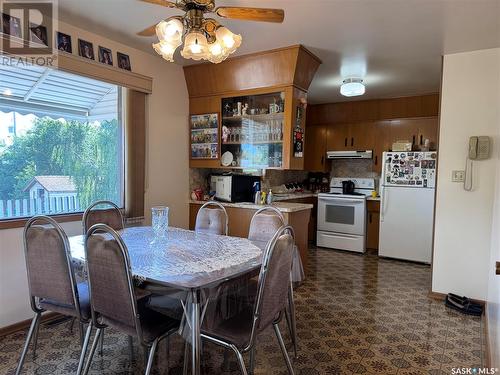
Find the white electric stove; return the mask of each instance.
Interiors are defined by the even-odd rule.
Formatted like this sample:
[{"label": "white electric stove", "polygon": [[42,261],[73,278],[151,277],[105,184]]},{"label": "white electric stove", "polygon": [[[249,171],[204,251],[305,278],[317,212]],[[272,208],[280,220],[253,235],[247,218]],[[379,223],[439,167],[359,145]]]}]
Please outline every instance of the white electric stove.
[{"label": "white electric stove", "polygon": [[[366,249],[365,245],[366,241],[366,197],[370,195],[375,189],[375,179],[363,178],[332,178],[330,184],[330,193],[322,193],[318,195],[318,217],[317,246],[351,251],[363,253]],[[343,194],[342,183],[347,180],[353,181],[355,188],[350,194]]]}]

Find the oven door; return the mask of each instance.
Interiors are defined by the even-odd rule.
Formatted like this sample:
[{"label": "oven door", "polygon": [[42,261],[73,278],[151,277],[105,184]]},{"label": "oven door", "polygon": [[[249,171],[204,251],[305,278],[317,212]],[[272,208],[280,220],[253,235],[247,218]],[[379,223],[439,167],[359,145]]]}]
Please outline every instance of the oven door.
[{"label": "oven door", "polygon": [[320,196],[318,198],[318,230],[321,231],[333,232],[356,235],[365,235],[365,224],[366,199],[344,198],[337,196]]}]

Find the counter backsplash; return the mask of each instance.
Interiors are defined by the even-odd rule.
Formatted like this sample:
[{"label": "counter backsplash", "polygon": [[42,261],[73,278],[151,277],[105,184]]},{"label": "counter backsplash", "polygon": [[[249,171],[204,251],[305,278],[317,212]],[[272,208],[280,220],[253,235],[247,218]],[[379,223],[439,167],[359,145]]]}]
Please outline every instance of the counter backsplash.
[{"label": "counter backsplash", "polygon": [[[308,175],[308,171],[278,170],[267,170],[262,175],[262,188],[266,190],[274,186],[278,186],[286,183],[295,182],[301,182],[306,179]],[[209,183],[208,178],[211,173],[218,173],[227,172],[227,170],[191,168],[190,171],[190,179],[189,183],[190,187],[190,191],[201,187],[206,193],[209,188]],[[241,172],[236,170],[235,173]]]},{"label": "counter backsplash", "polygon": [[370,178],[375,178],[377,179],[381,176],[377,173],[372,171],[373,161],[369,159],[343,159],[339,160],[332,160],[332,164],[331,177],[347,177]]},{"label": "counter backsplash", "polygon": [[[332,164],[331,177],[347,177],[374,178],[378,179],[380,175],[372,171],[372,160],[362,159],[346,159],[344,160],[332,160]],[[261,174],[262,178],[262,188],[267,191],[269,188],[292,182],[303,182],[308,176],[308,171],[280,170],[272,170],[270,169]],[[212,173],[220,173],[227,172],[227,169],[212,169],[190,168],[190,191],[201,187],[206,194],[209,190],[209,175]],[[234,170],[235,174],[241,172],[240,170]]]}]

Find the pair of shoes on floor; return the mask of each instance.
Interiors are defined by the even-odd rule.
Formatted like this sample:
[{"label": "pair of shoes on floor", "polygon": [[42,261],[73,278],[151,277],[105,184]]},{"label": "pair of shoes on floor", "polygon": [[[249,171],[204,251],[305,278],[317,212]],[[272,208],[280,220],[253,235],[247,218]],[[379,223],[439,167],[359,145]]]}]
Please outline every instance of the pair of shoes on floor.
[{"label": "pair of shoes on floor", "polygon": [[449,293],[445,299],[445,305],[448,307],[468,315],[481,316],[483,312],[483,307],[479,304],[472,302],[468,297],[462,297],[452,293]]}]

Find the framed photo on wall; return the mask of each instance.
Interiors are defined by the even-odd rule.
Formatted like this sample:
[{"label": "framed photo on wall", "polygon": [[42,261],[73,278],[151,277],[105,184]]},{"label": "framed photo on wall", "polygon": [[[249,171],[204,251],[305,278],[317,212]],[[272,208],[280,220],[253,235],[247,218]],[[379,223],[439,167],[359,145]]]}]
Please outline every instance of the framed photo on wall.
[{"label": "framed photo on wall", "polygon": [[130,58],[129,56],[120,52],[117,52],[117,59],[118,67],[126,70],[131,71],[131,67]]},{"label": "framed photo on wall", "polygon": [[191,159],[218,159],[219,155],[219,118],[218,113],[211,113],[213,114],[192,115],[190,119],[191,151]]},{"label": "framed photo on wall", "polygon": [[71,36],[67,34],[61,32],[57,32],[56,35],[56,39],[57,49],[60,51],[66,52],[71,54],[72,52],[72,45]]},{"label": "framed photo on wall", "polygon": [[99,47],[98,52],[99,62],[105,64],[113,66],[113,61],[112,52],[110,49],[100,46]]},{"label": "framed photo on wall", "polygon": [[79,40],[79,54],[80,56],[88,59],[95,60],[94,53],[93,44],[90,42],[80,39]]}]

